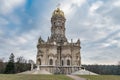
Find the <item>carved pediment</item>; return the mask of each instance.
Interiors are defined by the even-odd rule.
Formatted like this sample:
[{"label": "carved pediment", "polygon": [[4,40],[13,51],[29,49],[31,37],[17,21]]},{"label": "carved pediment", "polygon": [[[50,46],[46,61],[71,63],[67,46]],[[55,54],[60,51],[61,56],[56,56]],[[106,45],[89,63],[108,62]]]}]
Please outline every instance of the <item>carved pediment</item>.
[{"label": "carved pediment", "polygon": [[47,55],[50,57],[54,57],[55,55],[51,53]]},{"label": "carved pediment", "polygon": [[66,57],[71,57],[69,58],[73,57],[69,54],[67,54]]}]

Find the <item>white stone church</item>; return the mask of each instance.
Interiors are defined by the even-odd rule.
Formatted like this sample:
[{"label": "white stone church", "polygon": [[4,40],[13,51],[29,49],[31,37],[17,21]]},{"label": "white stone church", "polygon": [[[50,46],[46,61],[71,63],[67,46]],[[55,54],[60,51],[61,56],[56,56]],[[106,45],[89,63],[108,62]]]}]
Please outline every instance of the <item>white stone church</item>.
[{"label": "white stone church", "polygon": [[37,64],[38,65],[40,70],[44,70],[49,72],[53,74],[69,74],[79,70],[81,67],[81,57],[80,53],[81,45],[80,47],[80,42],[79,38],[76,42],[73,42],[71,39],[71,42],[68,42],[68,41],[65,34],[65,29],[66,31],[65,25],[66,19],[63,11],[58,8],[53,12],[51,19],[51,33],[50,38],[49,36],[46,42],[40,37],[38,40],[37,49],[37,56],[36,60]]}]

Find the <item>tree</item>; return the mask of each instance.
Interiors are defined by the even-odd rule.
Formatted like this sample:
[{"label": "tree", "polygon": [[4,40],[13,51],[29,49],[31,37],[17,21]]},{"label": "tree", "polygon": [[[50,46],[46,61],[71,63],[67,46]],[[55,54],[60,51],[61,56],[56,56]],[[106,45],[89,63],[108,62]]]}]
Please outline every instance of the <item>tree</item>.
[{"label": "tree", "polygon": [[15,69],[14,58],[14,54],[12,52],[9,58],[9,60],[6,66],[5,71],[6,74],[11,74],[15,73]]},{"label": "tree", "polygon": [[28,62],[31,66],[31,70],[35,69],[34,68],[34,61],[32,60],[28,60]]},{"label": "tree", "polygon": [[117,67],[117,74],[120,75],[120,62],[119,60]]},{"label": "tree", "polygon": [[17,63],[27,63],[27,60],[23,58],[25,57],[21,56],[19,57],[17,57]]},{"label": "tree", "polygon": [[18,73],[28,70],[30,70],[30,64],[26,62],[28,61],[24,58],[24,57],[20,56],[21,57],[17,57],[17,62],[15,64],[16,69],[16,73]]},{"label": "tree", "polygon": [[5,68],[5,63],[4,65],[3,59],[0,59],[0,73],[3,73]]}]

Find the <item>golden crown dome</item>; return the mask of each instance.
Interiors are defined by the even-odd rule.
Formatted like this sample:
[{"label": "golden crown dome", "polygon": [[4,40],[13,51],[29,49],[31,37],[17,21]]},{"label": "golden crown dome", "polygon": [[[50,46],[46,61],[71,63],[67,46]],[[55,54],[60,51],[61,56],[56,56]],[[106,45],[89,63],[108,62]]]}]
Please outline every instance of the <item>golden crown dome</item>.
[{"label": "golden crown dome", "polygon": [[64,12],[58,8],[55,10],[54,11],[52,15],[53,16],[63,16],[64,18]]}]

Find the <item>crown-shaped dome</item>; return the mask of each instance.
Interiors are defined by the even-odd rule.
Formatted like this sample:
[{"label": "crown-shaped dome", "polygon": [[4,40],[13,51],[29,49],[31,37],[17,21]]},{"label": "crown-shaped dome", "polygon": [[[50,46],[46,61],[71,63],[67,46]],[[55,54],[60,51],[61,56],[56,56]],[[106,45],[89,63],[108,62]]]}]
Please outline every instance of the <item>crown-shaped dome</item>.
[{"label": "crown-shaped dome", "polygon": [[64,18],[64,12],[58,8],[55,10],[54,11],[52,16],[63,16]]}]

